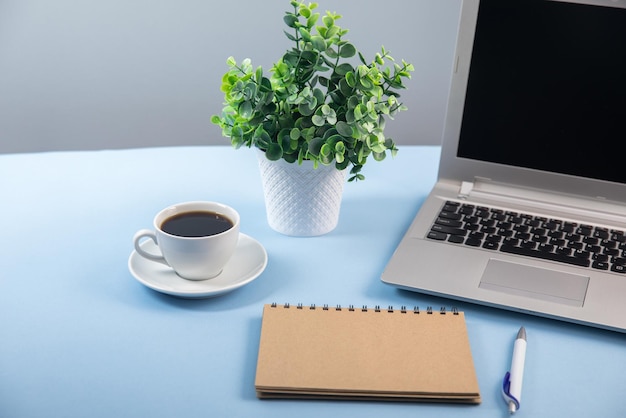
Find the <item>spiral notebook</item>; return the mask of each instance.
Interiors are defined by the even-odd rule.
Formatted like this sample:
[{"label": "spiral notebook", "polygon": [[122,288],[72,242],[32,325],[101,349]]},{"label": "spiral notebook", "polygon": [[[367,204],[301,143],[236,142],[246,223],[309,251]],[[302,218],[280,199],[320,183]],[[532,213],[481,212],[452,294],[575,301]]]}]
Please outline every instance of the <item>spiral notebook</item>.
[{"label": "spiral notebook", "polygon": [[309,306],[272,304],[264,306],[255,385],[258,398],[289,398],[360,399],[480,403],[480,395],[463,311],[400,309],[386,308]]}]

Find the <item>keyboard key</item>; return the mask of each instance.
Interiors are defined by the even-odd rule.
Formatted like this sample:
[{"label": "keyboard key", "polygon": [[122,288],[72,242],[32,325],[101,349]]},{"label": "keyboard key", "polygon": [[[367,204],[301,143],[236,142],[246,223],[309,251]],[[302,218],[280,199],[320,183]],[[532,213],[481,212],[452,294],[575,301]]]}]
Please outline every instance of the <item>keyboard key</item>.
[{"label": "keyboard key", "polygon": [[595,230],[593,234],[594,237],[601,239],[607,239],[609,237],[609,233],[608,229],[604,228],[595,228]]},{"label": "keyboard key", "polygon": [[594,261],[592,264],[592,268],[602,270],[608,270],[609,268],[609,264],[606,262]]},{"label": "keyboard key", "polygon": [[626,258],[620,257],[616,257],[612,259],[612,263],[615,265],[626,265]]},{"label": "keyboard key", "polygon": [[570,256],[572,253],[572,249],[565,247],[557,247],[555,251],[557,253],[564,255]]},{"label": "keyboard key", "polygon": [[487,249],[494,250],[498,249],[499,245],[497,242],[487,241],[485,241],[482,246],[483,248]]},{"label": "keyboard key", "polygon": [[447,226],[435,224],[431,227],[431,231],[440,232],[447,234],[464,236],[466,235],[466,231],[460,228],[449,227]]},{"label": "keyboard key", "polygon": [[570,222],[565,222],[562,227],[561,230],[566,233],[570,233],[574,232],[577,225],[576,223]]},{"label": "keyboard key", "polygon": [[626,273],[626,266],[622,265],[613,265],[610,270],[613,272],[622,274]]},{"label": "keyboard key", "polygon": [[493,219],[497,221],[503,221],[507,218],[506,217],[502,212],[494,212],[491,217]]},{"label": "keyboard key", "polygon": [[478,208],[475,213],[475,216],[482,218],[486,218],[489,217],[490,213],[486,208]]},{"label": "keyboard key", "polygon": [[586,244],[593,245],[597,245],[600,241],[598,238],[590,236],[587,236],[583,238],[583,242]]},{"label": "keyboard key", "polygon": [[442,218],[454,220],[460,220],[462,219],[462,215],[454,212],[446,211],[441,211],[439,215],[439,218]]},{"label": "keyboard key", "polygon": [[448,242],[460,244],[464,242],[464,237],[456,235],[450,235],[448,239]]},{"label": "keyboard key", "polygon": [[609,260],[609,256],[606,254],[594,254],[592,257],[593,260],[598,262],[607,263]]},{"label": "keyboard key", "polygon": [[465,245],[476,247],[478,247],[480,246],[482,242],[480,239],[472,238],[470,237],[465,240]]},{"label": "keyboard key", "polygon": [[626,235],[621,231],[613,231],[611,237],[611,239],[620,243],[622,243],[626,242]]},{"label": "keyboard key", "polygon": [[558,247],[562,247],[566,245],[566,241],[564,239],[560,239],[552,238],[548,241],[549,243],[550,244]]},{"label": "keyboard key", "polygon": [[574,257],[589,260],[591,257],[591,253],[588,252],[584,250],[575,250],[573,254]]},{"label": "keyboard key", "polygon": [[585,248],[586,251],[594,253],[599,253],[603,250],[602,249],[600,246],[596,245],[587,245]]},{"label": "keyboard key", "polygon": [[474,213],[474,206],[472,205],[464,205],[460,208],[459,212],[466,215],[473,215]]},{"label": "keyboard key", "polygon": [[458,228],[462,227],[463,223],[461,221],[444,218],[438,218],[435,222],[436,224],[441,225],[447,226],[455,228]]},{"label": "keyboard key", "polygon": [[449,235],[441,232],[434,231],[430,231],[427,236],[427,238],[431,239],[438,240],[442,241],[447,239]]},{"label": "keyboard key", "polygon": [[604,240],[600,242],[600,244],[601,246],[606,249],[617,249],[618,245],[618,242],[613,240]]},{"label": "keyboard key", "polygon": [[547,260],[561,262],[574,265],[586,267],[590,267],[590,261],[586,259],[559,254],[518,247],[503,245],[500,247],[500,251],[507,253],[527,256]]},{"label": "keyboard key", "polygon": [[485,241],[487,241],[496,243],[500,243],[502,241],[502,237],[497,235],[487,235],[489,236],[485,237]]}]

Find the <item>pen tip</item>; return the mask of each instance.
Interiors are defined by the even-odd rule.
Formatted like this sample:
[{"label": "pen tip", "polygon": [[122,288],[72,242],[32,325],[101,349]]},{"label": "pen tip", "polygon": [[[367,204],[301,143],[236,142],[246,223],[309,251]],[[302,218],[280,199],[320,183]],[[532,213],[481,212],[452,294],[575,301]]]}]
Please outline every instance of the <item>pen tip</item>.
[{"label": "pen tip", "polygon": [[517,339],[521,339],[526,340],[526,332],[524,327],[522,326],[518,332],[517,337]]}]

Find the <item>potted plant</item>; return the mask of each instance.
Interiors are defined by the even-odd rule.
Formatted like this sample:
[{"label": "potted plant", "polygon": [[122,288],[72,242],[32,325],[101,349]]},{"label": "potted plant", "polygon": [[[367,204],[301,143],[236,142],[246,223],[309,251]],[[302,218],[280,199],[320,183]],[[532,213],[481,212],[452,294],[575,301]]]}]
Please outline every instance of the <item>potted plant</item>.
[{"label": "potted plant", "polygon": [[277,161],[293,166],[309,165],[315,169],[329,167],[343,176],[348,166],[350,174],[348,181],[364,180],[362,169],[370,157],[378,161],[383,160],[389,151],[393,156],[397,151],[394,141],[384,135],[385,121],[406,108],[399,100],[399,91],[405,88],[404,81],[410,77],[414,67],[403,60],[401,64],[396,63],[384,46],[369,63],[351,42],[345,39],[347,31],[336,24],[341,15],[328,11],[322,16],[316,10],[318,4],[292,0],[293,11],[286,12],[283,20],[289,30],[284,32],[293,45],[273,66],[270,75],[266,75],[261,67],[254,69],[248,58],[239,63],[232,57],[227,59],[228,71],[223,75],[221,88],[225,102],[221,115],[213,115],[211,121],[222,128],[222,134],[230,139],[234,147],[257,147],[264,156],[260,162]]}]

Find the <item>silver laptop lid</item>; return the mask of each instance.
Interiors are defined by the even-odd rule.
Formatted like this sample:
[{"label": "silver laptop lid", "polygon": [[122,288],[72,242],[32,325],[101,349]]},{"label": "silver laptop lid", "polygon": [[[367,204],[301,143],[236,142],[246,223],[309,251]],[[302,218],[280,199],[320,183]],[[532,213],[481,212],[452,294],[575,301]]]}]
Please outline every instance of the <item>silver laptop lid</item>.
[{"label": "silver laptop lid", "polygon": [[504,184],[622,203],[626,202],[626,166],[622,151],[626,138],[626,0],[593,0],[581,1],[539,0],[463,0],[456,59],[447,114],[439,176],[442,180]]}]

